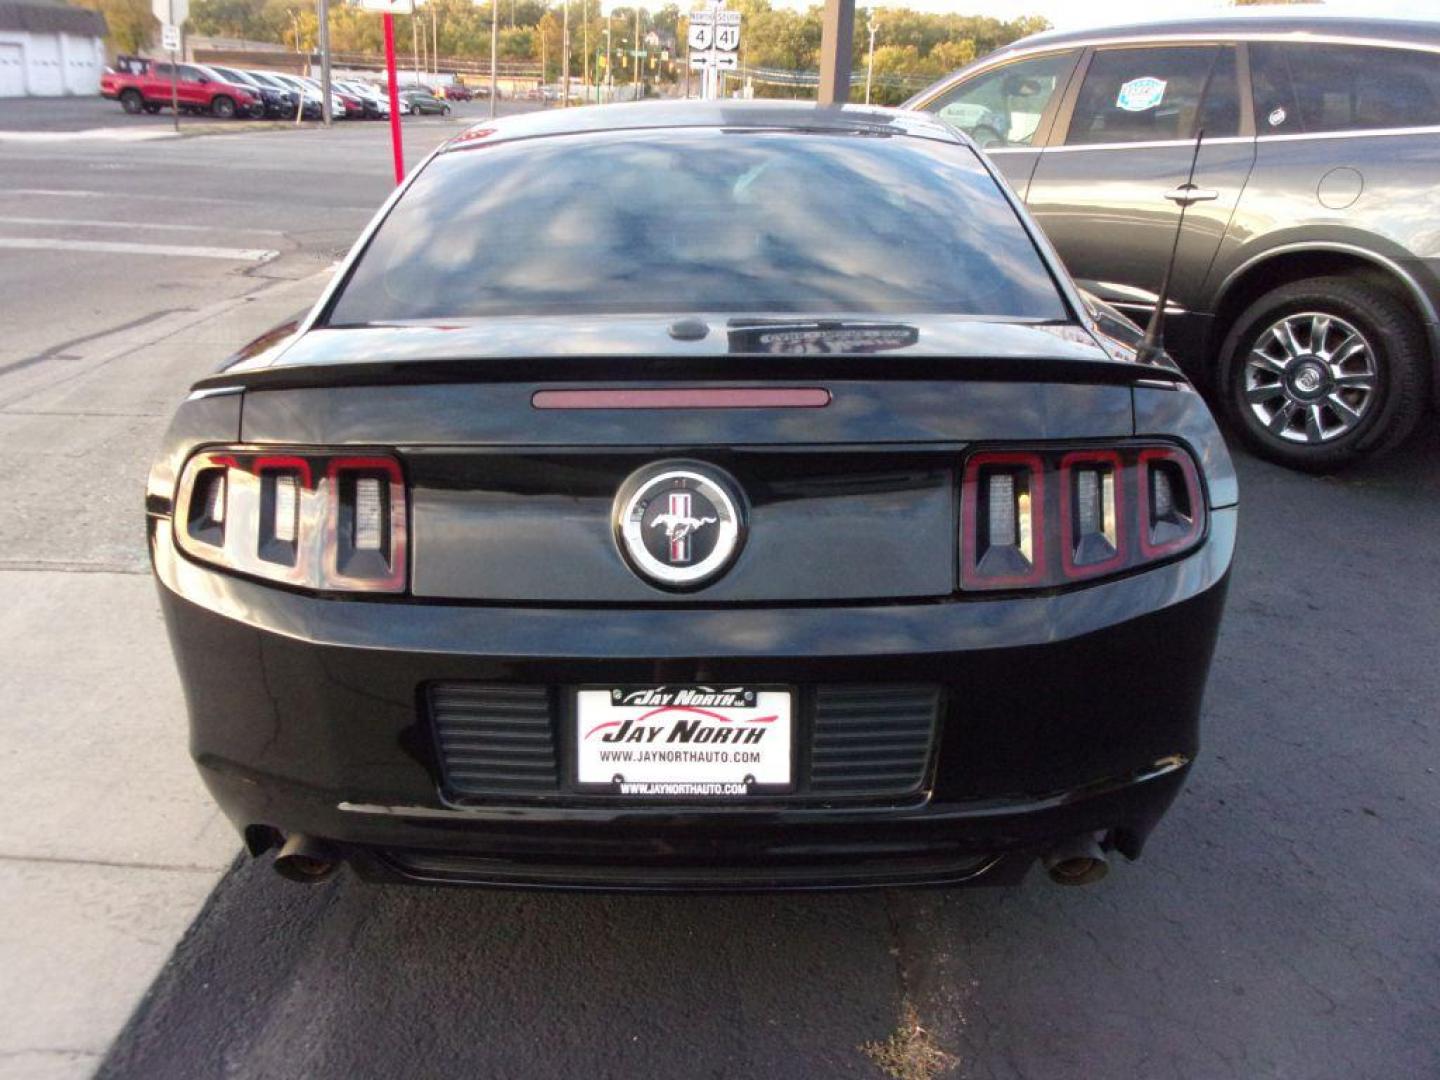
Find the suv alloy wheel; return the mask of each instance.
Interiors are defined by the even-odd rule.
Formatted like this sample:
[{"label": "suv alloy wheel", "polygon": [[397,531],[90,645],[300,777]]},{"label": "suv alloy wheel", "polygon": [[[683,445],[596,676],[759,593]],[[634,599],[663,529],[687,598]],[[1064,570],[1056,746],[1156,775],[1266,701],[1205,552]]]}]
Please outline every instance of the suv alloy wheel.
[{"label": "suv alloy wheel", "polygon": [[1338,469],[1365,455],[1394,448],[1413,431],[1423,413],[1428,393],[1424,334],[1407,306],[1386,289],[1354,277],[1311,278],[1283,286],[1261,297],[1237,319],[1221,350],[1222,408],[1248,444],[1262,456],[1290,467],[1319,471]]}]

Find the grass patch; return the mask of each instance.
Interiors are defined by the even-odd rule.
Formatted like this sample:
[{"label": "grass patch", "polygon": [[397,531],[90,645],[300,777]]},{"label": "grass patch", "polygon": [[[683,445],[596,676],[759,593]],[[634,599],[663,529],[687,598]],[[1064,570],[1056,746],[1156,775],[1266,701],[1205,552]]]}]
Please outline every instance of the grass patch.
[{"label": "grass patch", "polygon": [[940,1048],[929,1031],[922,1027],[914,1006],[906,1000],[903,1007],[900,1026],[884,1041],[863,1043],[859,1049],[892,1080],[931,1080],[952,1069],[958,1064],[958,1059]]}]

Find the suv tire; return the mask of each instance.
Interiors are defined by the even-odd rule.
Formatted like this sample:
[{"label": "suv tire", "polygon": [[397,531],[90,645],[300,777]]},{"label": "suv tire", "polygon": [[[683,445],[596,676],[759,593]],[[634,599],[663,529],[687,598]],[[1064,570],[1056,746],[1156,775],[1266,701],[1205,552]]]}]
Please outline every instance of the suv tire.
[{"label": "suv tire", "polygon": [[233,119],[236,115],[237,110],[234,100],[227,96],[219,95],[212,100],[211,111],[214,116],[221,119]]},{"label": "suv tire", "polygon": [[1428,362],[1425,334],[1408,307],[1385,288],[1349,276],[1306,279],[1273,289],[1245,310],[1235,322],[1220,351],[1220,406],[1245,443],[1262,457],[1296,469],[1325,473],[1348,466],[1362,457],[1389,451],[1409,436],[1423,416],[1428,398]]},{"label": "suv tire", "polygon": [[123,109],[127,114],[135,115],[142,112],[145,106],[143,97],[139,90],[131,88],[124,90],[118,98]]}]

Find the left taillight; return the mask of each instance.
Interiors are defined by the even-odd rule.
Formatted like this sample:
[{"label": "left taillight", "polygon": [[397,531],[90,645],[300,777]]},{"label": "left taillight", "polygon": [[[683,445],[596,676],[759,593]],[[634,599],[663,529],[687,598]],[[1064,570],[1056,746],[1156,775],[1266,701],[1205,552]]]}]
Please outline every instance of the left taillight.
[{"label": "left taillight", "polygon": [[194,559],[240,573],[318,591],[404,592],[407,582],[407,495],[403,472],[397,459],[383,454],[332,455],[298,452],[280,453],[229,449],[195,454],[184,468],[175,501],[174,530],[179,547]]},{"label": "left taillight", "polygon": [[960,557],[962,590],[981,591],[1060,587],[1134,569],[1191,551],[1204,540],[1206,509],[1198,468],[1190,454],[1179,446],[1129,443],[1110,446],[1048,447],[1033,450],[983,449],[968,455],[962,475]]}]

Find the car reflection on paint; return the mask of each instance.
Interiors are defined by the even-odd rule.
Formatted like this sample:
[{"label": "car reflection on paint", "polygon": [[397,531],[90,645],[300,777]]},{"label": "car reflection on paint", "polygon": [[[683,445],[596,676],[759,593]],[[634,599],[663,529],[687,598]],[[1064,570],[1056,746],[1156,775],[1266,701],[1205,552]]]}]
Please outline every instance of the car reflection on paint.
[{"label": "car reflection on paint", "polygon": [[1225,447],[1203,402],[1167,358],[1138,352],[1134,324],[1076,290],[1033,225],[966,138],[922,114],[776,103],[642,104],[492,119],[454,138],[413,172],[304,320],[268,334],[197,385],[177,413],[148,483],[151,556],[190,712],[192,750],[204,780],[255,856],[272,850],[284,876],[317,882],[346,862],[367,879],[537,887],[648,889],[809,888],[1018,881],[1038,859],[1060,883],[1097,881],[1115,852],[1134,859],[1192,768],[1201,701],[1235,547],[1237,484]]}]

